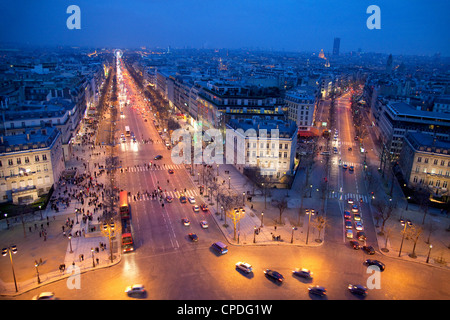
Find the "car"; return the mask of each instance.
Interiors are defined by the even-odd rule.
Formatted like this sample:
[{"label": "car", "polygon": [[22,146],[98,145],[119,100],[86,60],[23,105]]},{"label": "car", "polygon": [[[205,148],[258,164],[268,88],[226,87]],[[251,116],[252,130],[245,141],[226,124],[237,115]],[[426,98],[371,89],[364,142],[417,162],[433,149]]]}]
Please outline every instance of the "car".
[{"label": "car", "polygon": [[367,245],[363,246],[362,248],[366,253],[370,255],[374,255],[375,253],[375,251],[373,247],[371,246],[365,246]]},{"label": "car", "polygon": [[364,230],[363,223],[362,225],[361,221],[356,221],[355,224],[355,229],[358,231],[362,231]]},{"label": "car", "polygon": [[356,135],[354,138],[355,141],[359,139],[358,135],[357,137]]},{"label": "car", "polygon": [[346,238],[351,239],[353,239],[353,230],[349,229],[347,229],[346,232]]},{"label": "car", "polygon": [[250,273],[254,270],[252,270],[252,266],[249,264],[245,262],[241,262],[241,261],[236,263],[236,269],[238,269],[244,271],[246,273]]},{"label": "car", "polygon": [[344,218],[347,219],[351,219],[351,215],[350,211],[344,211]]},{"label": "car", "polygon": [[349,169],[349,171],[354,171],[354,166],[350,166]]},{"label": "car", "polygon": [[359,212],[359,208],[357,204],[353,204],[351,211],[355,213],[358,213]]},{"label": "car", "polygon": [[164,157],[162,155],[158,155],[154,157],[154,160],[160,160]]},{"label": "car", "polygon": [[200,222],[201,227],[204,229],[208,228],[208,224],[206,220],[204,220]]},{"label": "car", "polygon": [[348,198],[347,201],[349,204],[353,204],[354,202],[353,198]]},{"label": "car", "polygon": [[364,232],[362,231],[357,231],[357,239],[361,241],[363,241],[367,240],[367,238]]},{"label": "car", "polygon": [[186,196],[182,195],[183,196],[179,196],[181,197],[179,198],[181,203],[186,203],[187,201],[187,200]]},{"label": "car", "polygon": [[189,233],[188,235],[191,240],[191,241],[196,242],[198,241],[198,236],[194,233]]},{"label": "car", "polygon": [[172,169],[168,169],[168,173],[170,174],[174,174],[174,170]]},{"label": "car", "polygon": [[135,137],[133,137],[133,143],[136,143],[137,141]]},{"label": "car", "polygon": [[313,273],[308,269],[304,268],[297,268],[292,271],[293,275],[294,275],[305,278],[312,279],[312,277]]},{"label": "car", "polygon": [[309,286],[308,289],[310,293],[322,296],[325,296],[326,294],[326,288],[322,287],[324,286],[314,285],[316,286]]},{"label": "car", "polygon": [[353,217],[355,221],[361,221],[361,215],[359,213],[355,213]]},{"label": "car", "polygon": [[353,248],[353,249],[358,250],[360,249],[360,246],[358,242],[354,240],[353,240],[349,242],[350,244]]},{"label": "car", "polygon": [[55,294],[52,292],[43,292],[33,297],[32,300],[55,300]]},{"label": "car", "polygon": [[347,163],[346,165],[345,163],[343,166],[343,169],[347,169],[348,167]]},{"label": "car", "polygon": [[348,229],[352,229],[352,224],[351,220],[345,220],[345,228]]},{"label": "car", "polygon": [[357,285],[349,284],[348,287],[349,291],[352,293],[361,295],[366,296],[367,294],[367,287],[361,285]]},{"label": "car", "polygon": [[281,274],[276,271],[268,269],[267,268],[264,272],[266,276],[267,277],[276,281],[281,282],[279,283],[283,282],[284,278]]},{"label": "car", "polygon": [[138,294],[142,294],[146,292],[144,285],[140,284],[134,284],[134,285],[126,287],[125,292],[126,293],[129,295]]},{"label": "car", "polygon": [[203,204],[199,207],[201,207],[201,210],[205,212],[209,210],[208,206],[205,204]]},{"label": "car", "polygon": [[198,205],[193,205],[192,208],[194,212],[199,212],[200,208]]},{"label": "car", "polygon": [[352,151],[352,148],[350,147],[349,146],[348,151]]},{"label": "car", "polygon": [[368,259],[364,262],[365,265],[370,266],[377,266],[379,269],[379,271],[384,271],[385,269],[385,264],[378,260]]},{"label": "car", "polygon": [[189,197],[188,198],[189,203],[194,204],[196,203],[196,201],[194,197],[191,196]]},{"label": "car", "polygon": [[188,218],[182,218],[181,220],[184,226],[189,226],[190,224],[190,222]]},{"label": "car", "polygon": [[171,196],[166,196],[165,200],[166,198],[166,202],[171,203],[173,201],[173,197]]}]

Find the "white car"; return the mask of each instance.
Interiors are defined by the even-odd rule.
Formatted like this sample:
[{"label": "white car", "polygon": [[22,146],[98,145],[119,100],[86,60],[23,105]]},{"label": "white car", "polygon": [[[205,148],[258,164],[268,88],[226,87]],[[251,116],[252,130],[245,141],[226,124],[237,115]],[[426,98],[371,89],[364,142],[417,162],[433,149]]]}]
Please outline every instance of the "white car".
[{"label": "white car", "polygon": [[349,229],[347,229],[346,232],[346,238],[351,239],[353,239],[353,230]]},{"label": "white car", "polygon": [[236,264],[236,268],[241,270],[247,273],[251,273],[252,271],[252,266],[249,264],[245,262],[237,262]]},{"label": "white car", "polygon": [[129,295],[136,294],[140,294],[145,293],[145,290],[144,285],[140,284],[135,284],[131,286],[129,286],[125,289],[125,293],[127,293]]},{"label": "white car", "polygon": [[356,221],[355,224],[355,229],[359,231],[363,231],[364,230],[363,225],[361,222],[362,221]]},{"label": "white car", "polygon": [[200,207],[197,205],[193,205],[195,206],[192,206],[194,212],[199,212],[200,211]]},{"label": "white car", "polygon": [[206,220],[204,220],[200,222],[201,227],[204,229],[208,228],[208,224]]},{"label": "white car", "polygon": [[55,300],[55,294],[52,292],[43,292],[33,297],[32,300]]},{"label": "white car", "polygon": [[189,203],[193,204],[197,202],[196,201],[195,198],[191,196],[192,197],[188,197],[188,199]]}]

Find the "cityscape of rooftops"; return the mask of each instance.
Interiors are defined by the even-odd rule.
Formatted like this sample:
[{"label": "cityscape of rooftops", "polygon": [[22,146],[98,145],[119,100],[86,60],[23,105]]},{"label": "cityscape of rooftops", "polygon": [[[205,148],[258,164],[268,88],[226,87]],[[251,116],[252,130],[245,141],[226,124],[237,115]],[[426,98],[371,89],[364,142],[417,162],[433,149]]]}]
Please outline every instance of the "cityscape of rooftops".
[{"label": "cityscape of rooftops", "polygon": [[449,3],[445,1],[408,1],[242,0],[92,1],[22,0],[3,3],[0,15],[0,217],[0,300],[152,300],[167,302],[167,315],[200,317],[275,316],[297,310],[299,300],[449,300],[450,220],[450,80]]}]

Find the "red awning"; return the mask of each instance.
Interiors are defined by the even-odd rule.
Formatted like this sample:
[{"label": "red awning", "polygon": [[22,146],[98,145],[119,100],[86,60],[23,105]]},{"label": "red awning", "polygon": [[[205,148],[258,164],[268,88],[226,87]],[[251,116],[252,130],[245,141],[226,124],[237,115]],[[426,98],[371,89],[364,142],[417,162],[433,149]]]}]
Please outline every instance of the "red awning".
[{"label": "red awning", "polygon": [[316,134],[310,131],[306,131],[306,130],[304,131],[298,131],[298,136],[307,137],[311,137],[316,136]]}]

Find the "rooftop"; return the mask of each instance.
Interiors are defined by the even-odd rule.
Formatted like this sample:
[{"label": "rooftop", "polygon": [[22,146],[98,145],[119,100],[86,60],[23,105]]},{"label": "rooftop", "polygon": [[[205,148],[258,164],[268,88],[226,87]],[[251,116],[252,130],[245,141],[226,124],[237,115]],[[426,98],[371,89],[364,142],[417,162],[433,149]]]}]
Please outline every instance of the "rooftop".
[{"label": "rooftop", "polygon": [[0,142],[0,155],[4,155],[5,153],[25,151],[25,150],[30,151],[34,149],[46,148],[52,145],[60,133],[58,129],[54,127],[46,127],[39,130],[27,130],[25,134],[21,134],[8,136],[2,136]]},{"label": "rooftop", "polygon": [[432,135],[418,132],[408,132],[405,139],[409,141],[412,146],[418,151],[430,152],[437,153],[450,154],[450,141],[444,141],[435,139]]},{"label": "rooftop", "polygon": [[254,119],[231,119],[228,123],[229,127],[235,130],[240,129],[244,130],[244,132],[250,129],[254,129],[257,135],[259,135],[261,131],[259,130],[267,130],[267,136],[270,137],[271,130],[279,129],[279,138],[290,138],[295,135],[298,129],[295,121],[286,121],[274,119],[266,119],[262,120]]}]

